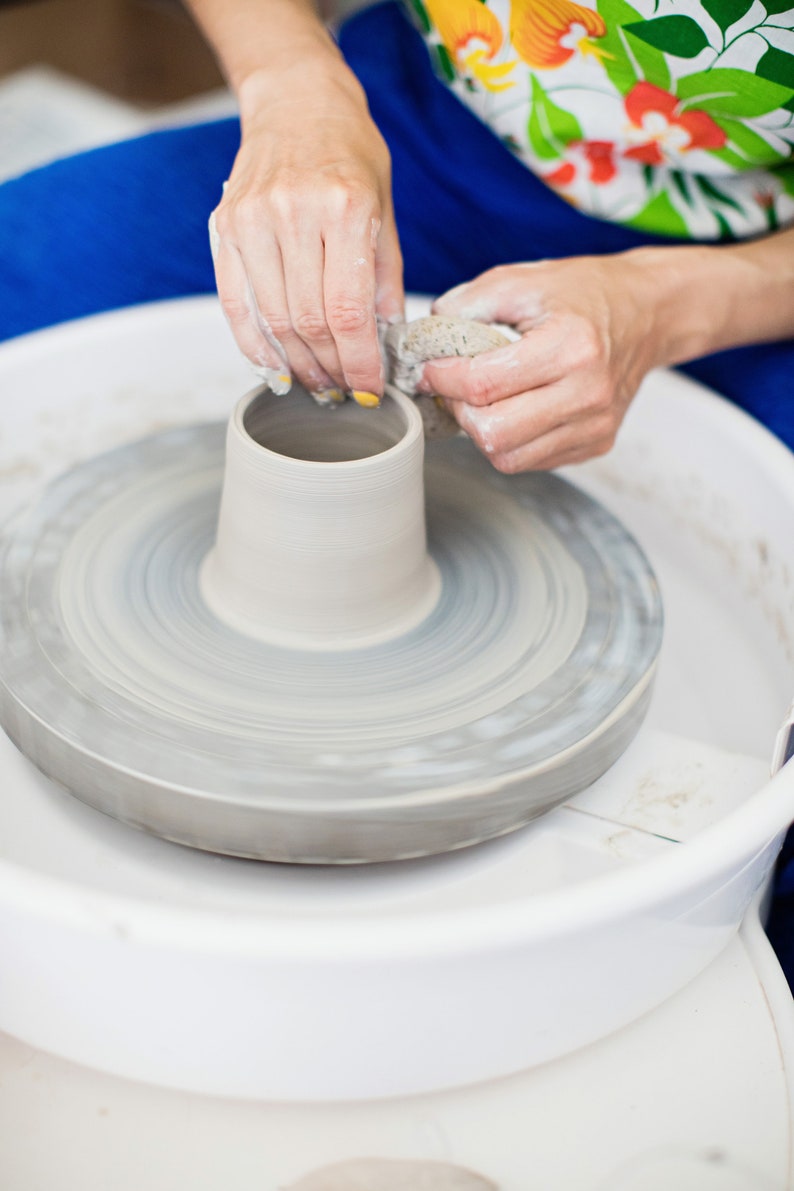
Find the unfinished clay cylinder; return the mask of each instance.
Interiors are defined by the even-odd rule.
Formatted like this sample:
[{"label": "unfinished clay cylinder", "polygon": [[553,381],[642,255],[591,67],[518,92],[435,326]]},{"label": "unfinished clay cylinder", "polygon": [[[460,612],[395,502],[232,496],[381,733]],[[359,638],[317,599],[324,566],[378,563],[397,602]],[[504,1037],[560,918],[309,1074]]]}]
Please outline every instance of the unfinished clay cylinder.
[{"label": "unfinished clay cylinder", "polygon": [[440,592],[439,572],[427,552],[423,474],[424,445],[421,418],[411,401],[399,394],[386,396],[379,410],[362,410],[352,401],[333,409],[319,409],[309,395],[296,386],[286,399],[261,388],[243,398],[232,415],[227,432],[226,463],[216,543],[202,567],[201,592],[214,615],[239,632],[288,648],[334,650],[370,646],[408,632],[431,612]]}]

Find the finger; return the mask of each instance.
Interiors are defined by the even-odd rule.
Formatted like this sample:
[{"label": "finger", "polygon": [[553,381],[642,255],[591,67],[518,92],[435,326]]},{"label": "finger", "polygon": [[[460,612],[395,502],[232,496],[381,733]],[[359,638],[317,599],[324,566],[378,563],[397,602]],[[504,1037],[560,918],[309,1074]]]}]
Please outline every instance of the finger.
[{"label": "finger", "polygon": [[514,474],[528,471],[553,470],[561,467],[584,462],[592,458],[606,454],[614,446],[614,434],[597,436],[597,429],[593,428],[592,435],[586,432],[586,436],[580,441],[578,436],[568,439],[568,435],[550,435],[508,455],[496,457],[492,461],[497,469],[505,474]]},{"label": "finger", "polygon": [[375,277],[376,287],[375,304],[377,317],[385,323],[404,321],[405,303],[403,276],[403,260],[393,213],[390,209],[384,216],[375,251]]},{"label": "finger", "polygon": [[513,448],[502,446],[498,430],[483,429],[480,410],[473,409],[469,415],[463,413],[458,422],[498,471],[508,474],[530,470],[548,470],[570,462],[578,462],[595,455],[602,454],[614,444],[615,428],[611,420],[600,417],[586,418],[558,424],[534,439],[523,441]]},{"label": "finger", "polygon": [[445,402],[446,407],[464,431],[475,443],[482,452],[489,456],[506,455],[518,449],[527,443],[544,437],[567,423],[565,415],[551,402],[539,417],[529,408],[532,395],[523,394],[484,408],[473,406],[463,402]]},{"label": "finger", "polygon": [[215,233],[214,256],[217,289],[224,314],[239,348],[254,367],[255,371],[274,393],[283,394],[289,391],[292,383],[288,361],[282,346],[260,317],[249,280],[241,258],[236,248],[226,241],[220,241]]},{"label": "finger", "polygon": [[507,453],[530,441],[541,437],[558,427],[588,415],[582,407],[582,398],[577,388],[563,380],[530,392],[524,392],[486,406],[478,406],[465,402],[446,399],[444,405],[470,437],[487,453]]},{"label": "finger", "polygon": [[418,390],[465,401],[470,404],[484,406],[521,392],[531,391],[563,380],[567,377],[586,378],[600,401],[603,395],[600,379],[608,362],[608,354],[592,322],[577,315],[569,314],[553,319],[523,334],[517,341],[469,359],[461,357],[430,361],[424,365]]},{"label": "finger", "polygon": [[575,344],[568,342],[563,326],[549,324],[524,334],[518,341],[472,357],[452,357],[427,362],[423,368],[417,391],[429,392],[476,406],[486,406],[516,395],[554,384],[581,367],[579,350]]},{"label": "finger", "polygon": [[616,409],[612,401],[594,401],[590,389],[583,392],[578,384],[565,381],[528,393],[524,393],[486,407],[473,406],[464,402],[446,401],[445,405],[461,427],[485,454],[506,456],[530,443],[541,440],[564,427],[569,427],[584,438],[594,434],[598,437],[610,435],[617,425]]},{"label": "finger", "polygon": [[[285,260],[282,249],[272,235],[266,234],[259,237],[253,246],[246,245],[246,262],[252,281],[255,299],[263,324],[270,328],[282,344],[292,370],[300,382],[321,400],[332,400],[334,391],[341,400],[337,378],[333,378],[298,332],[288,300],[288,278],[300,275],[308,279],[312,269],[311,255]],[[321,244],[318,237],[315,264],[320,277],[322,268]],[[304,280],[302,284],[306,293],[310,293],[310,281]],[[304,243],[304,253],[309,251]]]},{"label": "finger", "polygon": [[348,221],[325,235],[324,303],[328,325],[333,336],[347,387],[362,405],[377,404],[383,392],[384,376],[382,359],[378,340],[375,311],[375,248],[380,227],[375,219]]},{"label": "finger", "polygon": [[[319,231],[308,227],[280,243],[286,300],[292,327],[302,342],[310,359],[316,363],[339,390],[345,388],[345,379],[335,342],[327,321],[323,292],[325,261],[325,250]],[[295,368],[303,383],[315,389],[316,371],[312,366],[312,373],[306,377]]]}]

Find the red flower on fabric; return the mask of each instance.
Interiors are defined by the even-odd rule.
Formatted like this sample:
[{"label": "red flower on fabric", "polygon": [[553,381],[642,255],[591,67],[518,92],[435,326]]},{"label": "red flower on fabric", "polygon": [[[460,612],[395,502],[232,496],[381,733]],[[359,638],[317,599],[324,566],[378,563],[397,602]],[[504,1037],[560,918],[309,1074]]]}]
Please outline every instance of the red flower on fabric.
[{"label": "red flower on fabric", "polygon": [[[568,150],[572,150],[582,157],[581,166],[586,168],[588,180],[597,185],[606,184],[614,178],[617,172],[614,160],[614,143],[607,141],[597,141],[573,141],[568,146]],[[555,170],[544,176],[546,182],[555,187],[563,188],[574,183],[579,169],[574,161],[566,161]]]},{"label": "red flower on fabric", "polygon": [[727,141],[727,133],[705,112],[697,109],[685,110],[677,97],[647,82],[640,82],[635,85],[625,98],[625,109],[631,123],[628,133],[630,147],[624,151],[623,156],[653,166],[669,163],[678,154],[697,149],[715,149],[723,147]]},{"label": "red flower on fabric", "polygon": [[587,142],[574,142],[574,146],[581,146],[589,168],[589,180],[598,185],[606,184],[615,177],[617,171],[614,161],[614,143],[606,141],[589,141]]},{"label": "red flower on fabric", "polygon": [[574,180],[576,176],[576,168],[572,162],[565,162],[557,168],[544,176],[544,180],[553,187],[565,187],[571,184]]}]

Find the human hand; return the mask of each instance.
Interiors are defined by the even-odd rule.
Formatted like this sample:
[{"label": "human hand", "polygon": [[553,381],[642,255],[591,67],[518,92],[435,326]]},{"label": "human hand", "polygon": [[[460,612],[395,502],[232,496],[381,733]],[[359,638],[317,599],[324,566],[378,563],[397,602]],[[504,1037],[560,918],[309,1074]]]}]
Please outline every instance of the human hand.
[{"label": "human hand", "polygon": [[387,148],[370,117],[361,87],[343,64],[331,69],[325,61],[316,71],[305,60],[298,66],[248,79],[240,95],[243,132],[242,143],[222,199],[210,222],[218,295],[238,346],[274,391],[288,392],[292,374],[322,402],[342,400],[348,391],[362,404],[374,405],[382,393],[384,378],[375,317],[388,322],[401,317],[403,307],[402,264],[391,200],[390,161]]},{"label": "human hand", "polygon": [[629,404],[647,370],[666,360],[661,314],[654,299],[653,276],[640,252],[619,255],[499,266],[436,300],[432,313],[508,324],[521,334],[516,343],[467,359],[446,359],[425,363],[418,391],[439,394],[460,425],[500,471],[507,473],[555,468],[608,452]]}]

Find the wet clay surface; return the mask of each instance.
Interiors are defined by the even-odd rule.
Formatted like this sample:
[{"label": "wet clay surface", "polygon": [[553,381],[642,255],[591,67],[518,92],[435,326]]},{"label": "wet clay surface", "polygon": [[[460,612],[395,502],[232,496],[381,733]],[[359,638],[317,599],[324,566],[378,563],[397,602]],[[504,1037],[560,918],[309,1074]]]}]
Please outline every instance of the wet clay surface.
[{"label": "wet clay surface", "polygon": [[[571,486],[551,475],[502,476],[463,438],[430,444],[425,472],[429,553],[441,579],[439,599],[425,618],[400,637],[355,649],[311,650],[255,639],[217,619],[203,598],[199,577],[215,534],[223,466],[223,426],[205,426],[163,435],[97,458],[61,479],[16,527],[0,557],[6,599],[0,612],[10,648],[1,659],[3,724],[29,757],[86,801],[134,825],[190,845],[254,858],[317,863],[363,862],[433,854],[511,831],[595,780],[625,748],[646,711],[661,635],[661,606],[656,582],[641,551],[614,518]],[[332,587],[321,574],[297,596],[322,602]],[[292,613],[286,595],[277,606]]]}]

